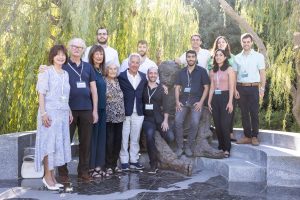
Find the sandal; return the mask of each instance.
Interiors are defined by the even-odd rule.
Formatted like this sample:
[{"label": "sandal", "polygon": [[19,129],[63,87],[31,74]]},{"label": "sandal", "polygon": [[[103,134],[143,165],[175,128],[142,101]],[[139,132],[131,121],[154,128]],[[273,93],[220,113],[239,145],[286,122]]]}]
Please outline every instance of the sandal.
[{"label": "sandal", "polygon": [[106,170],[106,174],[111,175],[113,174],[113,172],[112,168],[109,168]]},{"label": "sandal", "polygon": [[103,176],[101,177],[109,177],[110,175],[110,174],[104,171],[102,171],[99,173]]},{"label": "sandal", "polygon": [[101,173],[100,175],[101,169],[96,169],[98,168],[94,169],[90,175],[92,178],[101,178]]},{"label": "sandal", "polygon": [[224,157],[227,158],[229,158],[230,157],[230,153],[227,151],[224,152]]}]

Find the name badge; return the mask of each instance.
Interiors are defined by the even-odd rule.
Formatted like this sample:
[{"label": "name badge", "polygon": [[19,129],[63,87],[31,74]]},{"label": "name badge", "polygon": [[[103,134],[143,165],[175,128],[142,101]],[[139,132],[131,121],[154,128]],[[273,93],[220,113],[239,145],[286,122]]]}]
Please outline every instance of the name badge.
[{"label": "name badge", "polygon": [[186,93],[190,93],[191,89],[190,87],[186,87],[185,89],[184,87],[184,92]]},{"label": "name badge", "polygon": [[65,96],[60,96],[60,102],[64,103],[68,103],[68,98]]},{"label": "name badge", "polygon": [[215,90],[214,93],[215,95],[219,95],[223,92],[220,90]]},{"label": "name badge", "polygon": [[86,83],[82,81],[78,81],[80,82],[77,82],[77,88],[86,88]]},{"label": "name badge", "polygon": [[241,74],[241,77],[244,78],[248,77],[248,73],[245,72]]},{"label": "name badge", "polygon": [[153,104],[145,104],[145,110],[153,110]]}]

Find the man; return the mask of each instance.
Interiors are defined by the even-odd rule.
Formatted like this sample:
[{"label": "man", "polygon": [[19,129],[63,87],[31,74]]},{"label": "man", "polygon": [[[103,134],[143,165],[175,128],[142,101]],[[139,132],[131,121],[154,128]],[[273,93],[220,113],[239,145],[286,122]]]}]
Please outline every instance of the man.
[{"label": "man", "polygon": [[[120,156],[121,166],[123,171],[128,171],[129,167],[133,169],[143,169],[144,167],[138,162],[139,156],[138,154],[140,149],[139,146],[140,133],[142,125],[144,119],[143,112],[143,107],[142,98],[143,90],[147,82],[146,75],[143,73],[138,71],[140,65],[141,59],[139,54],[134,53],[129,56],[129,69],[121,73],[118,78],[120,86],[123,92],[124,96],[125,116],[127,117],[123,123],[122,136],[122,143],[121,147]],[[130,143],[130,149],[128,153],[128,143]]]},{"label": "man", "polygon": [[151,168],[148,173],[152,174],[156,174],[158,170],[158,151],[155,145],[155,131],[159,130],[163,138],[170,142],[174,140],[174,135],[169,129],[168,121],[169,113],[168,108],[169,103],[165,97],[164,91],[161,85],[157,84],[158,73],[158,69],[154,67],[148,68],[147,78],[148,76],[148,85],[144,88],[143,95],[144,111],[144,115],[143,130],[146,136],[147,147],[150,163]]},{"label": "man", "polygon": [[251,144],[255,146],[259,145],[259,142],[257,138],[259,129],[259,120],[258,116],[259,106],[259,98],[263,98],[265,89],[265,85],[266,81],[264,56],[257,52],[252,49],[253,42],[253,38],[251,34],[246,33],[241,36],[241,43],[243,51],[235,57],[235,61],[236,65],[233,66],[237,74],[237,79],[236,98],[239,98],[239,105],[241,110],[242,118],[242,123],[244,131],[244,137],[240,140],[236,142],[239,144]]},{"label": "man", "polygon": [[[196,51],[197,55],[197,61],[198,61],[197,65],[202,67],[206,69],[207,69],[208,60],[210,59],[211,55],[209,51],[201,48],[202,41],[201,36],[200,34],[195,34],[191,36],[191,42],[192,50]],[[186,57],[186,53],[183,53],[180,57],[180,58],[175,59],[175,62],[179,64],[187,65]]]},{"label": "man", "polygon": [[[119,67],[120,67],[119,59],[118,56],[118,52],[107,44],[108,40],[108,31],[106,28],[102,27],[99,27],[96,33],[96,38],[98,42],[97,44],[102,46],[104,48],[105,54],[105,66],[108,66],[109,64],[113,64]],[[87,48],[83,56],[82,60],[86,62],[89,62],[88,56],[91,48],[93,46],[91,46]]]},{"label": "man", "polygon": [[[70,57],[67,64],[63,65],[63,69],[67,71],[69,75],[70,90],[69,105],[72,112],[74,118],[70,126],[70,137],[72,142],[72,140],[77,126],[78,127],[79,145],[79,162],[77,170],[78,172],[78,178],[84,181],[89,181],[90,179],[88,172],[89,168],[90,142],[91,135],[92,131],[92,125],[98,121],[97,104],[98,106],[98,98],[95,80],[95,74],[93,69],[91,65],[81,60],[81,57],[86,47],[85,43],[82,39],[78,38],[71,39],[68,44],[68,48],[70,53]],[[58,168],[59,175],[62,182],[68,182],[68,173],[67,164]]]},{"label": "man", "polygon": [[207,97],[209,88],[209,78],[207,73],[205,69],[201,67],[196,65],[197,58],[197,54],[195,50],[190,50],[186,52],[186,56],[187,66],[182,69],[178,74],[175,84],[175,93],[176,109],[175,124],[176,140],[178,148],[176,152],[177,156],[181,156],[183,153],[183,124],[185,119],[188,114],[191,116],[190,129],[188,137],[188,143],[185,147],[185,154],[190,157],[193,154],[191,150],[195,140],[197,134],[199,121],[200,121],[202,107],[206,97]]},{"label": "man", "polygon": [[[157,69],[158,69],[157,65],[151,60],[147,57],[148,48],[148,44],[147,41],[143,40],[139,40],[141,41],[138,41],[137,50],[138,53],[141,57],[141,63],[139,69],[139,71],[145,73],[143,74],[147,74],[149,68],[154,67]],[[120,69],[120,72],[122,72],[128,69],[128,58],[122,62]]]}]

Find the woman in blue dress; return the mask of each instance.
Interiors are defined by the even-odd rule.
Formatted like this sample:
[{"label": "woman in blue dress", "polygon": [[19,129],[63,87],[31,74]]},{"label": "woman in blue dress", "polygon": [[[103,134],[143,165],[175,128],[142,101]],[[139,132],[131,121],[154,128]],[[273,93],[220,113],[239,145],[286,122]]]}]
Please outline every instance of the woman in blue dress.
[{"label": "woman in blue dress", "polygon": [[91,141],[90,164],[90,175],[94,178],[98,178],[102,176],[107,176],[104,169],[105,165],[106,135],[106,83],[103,78],[105,71],[105,53],[103,48],[99,45],[94,45],[91,49],[89,55],[89,62],[94,68],[96,75],[96,82],[98,97],[98,109],[99,121],[93,125],[93,131]]},{"label": "woman in blue dress", "polygon": [[68,104],[70,91],[69,78],[68,73],[62,69],[62,65],[66,63],[67,51],[63,45],[56,45],[51,48],[49,55],[49,61],[51,65],[49,69],[39,73],[36,89],[39,95],[39,107],[37,119],[37,129],[35,151],[35,167],[37,171],[40,171],[43,166],[45,173],[43,179],[44,185],[50,190],[57,190],[63,186],[56,181],[54,173],[54,168],[63,165],[71,161],[71,151],[69,129],[69,125],[72,121],[73,117]]}]

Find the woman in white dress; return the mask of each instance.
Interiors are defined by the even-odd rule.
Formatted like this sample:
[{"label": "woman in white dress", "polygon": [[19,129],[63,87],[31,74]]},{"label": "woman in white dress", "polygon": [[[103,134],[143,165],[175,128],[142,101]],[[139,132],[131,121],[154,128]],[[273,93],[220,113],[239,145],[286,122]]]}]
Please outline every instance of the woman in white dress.
[{"label": "woman in white dress", "polygon": [[58,183],[55,178],[54,171],[55,167],[63,165],[71,161],[71,151],[69,129],[69,125],[73,118],[68,104],[70,89],[68,73],[62,69],[62,65],[66,63],[67,55],[67,49],[62,45],[56,45],[51,48],[49,55],[50,68],[39,74],[36,88],[39,94],[39,107],[37,119],[37,132],[36,139],[35,162],[35,166],[37,171],[41,170],[41,167],[44,167],[45,174],[43,180],[44,185],[50,190],[57,190],[64,185]]}]

